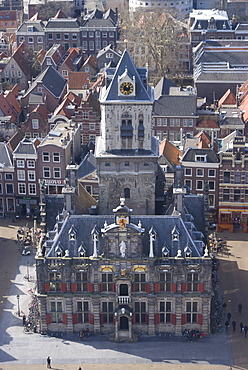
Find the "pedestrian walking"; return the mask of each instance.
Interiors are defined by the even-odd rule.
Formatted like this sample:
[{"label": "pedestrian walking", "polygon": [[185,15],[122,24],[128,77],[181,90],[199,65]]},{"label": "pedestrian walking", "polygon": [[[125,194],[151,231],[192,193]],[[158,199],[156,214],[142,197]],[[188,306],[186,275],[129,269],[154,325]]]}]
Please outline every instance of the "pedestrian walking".
[{"label": "pedestrian walking", "polygon": [[225,325],[226,332],[228,330],[229,326],[229,322],[230,321],[226,320]]},{"label": "pedestrian walking", "polygon": [[227,316],[229,322],[231,318],[231,316],[232,316],[230,312],[228,312]]},{"label": "pedestrian walking", "polygon": [[246,325],[244,326],[245,338],[247,338],[247,336],[248,326]]},{"label": "pedestrian walking", "polygon": [[237,330],[236,329],[236,322],[234,319],[232,322],[233,331]]},{"label": "pedestrian walking", "polygon": [[80,366],[78,370],[82,370],[82,368]]},{"label": "pedestrian walking", "polygon": [[51,359],[49,355],[47,358],[47,368],[51,368]]},{"label": "pedestrian walking", "polygon": [[227,306],[226,302],[224,302],[223,304],[223,308],[224,310]]},{"label": "pedestrian walking", "polygon": [[26,322],[26,317],[24,313],[22,320],[23,318],[23,326],[25,326]]},{"label": "pedestrian walking", "polygon": [[243,332],[243,328],[244,328],[243,322],[240,322],[240,332],[242,333]]},{"label": "pedestrian walking", "polygon": [[239,313],[242,313],[242,304],[240,302],[238,305],[238,309]]}]

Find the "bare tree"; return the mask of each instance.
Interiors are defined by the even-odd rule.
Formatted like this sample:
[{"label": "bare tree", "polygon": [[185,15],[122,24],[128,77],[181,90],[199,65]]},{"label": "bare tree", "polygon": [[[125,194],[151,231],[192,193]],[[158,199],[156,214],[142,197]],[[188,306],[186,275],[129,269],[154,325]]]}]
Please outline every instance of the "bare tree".
[{"label": "bare tree", "polygon": [[144,64],[149,63],[149,70],[153,70],[154,76],[162,76],[166,75],[169,77],[180,75],[180,65],[179,50],[181,56],[181,45],[185,43],[186,29],[186,25],[176,19],[171,15],[164,12],[154,11],[152,12],[143,12],[140,16],[140,12],[136,12],[132,14],[132,17],[120,17],[120,23],[121,31],[120,38],[124,41],[126,38],[128,42],[128,47],[135,61]]}]

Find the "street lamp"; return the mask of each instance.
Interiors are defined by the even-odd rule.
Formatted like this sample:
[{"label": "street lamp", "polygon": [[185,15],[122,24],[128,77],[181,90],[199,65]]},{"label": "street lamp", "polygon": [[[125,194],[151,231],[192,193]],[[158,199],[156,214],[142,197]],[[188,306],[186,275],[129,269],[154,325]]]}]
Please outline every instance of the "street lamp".
[{"label": "street lamp", "polygon": [[18,295],[15,297],[17,298],[17,302],[18,312],[17,313],[19,318],[20,316],[20,307],[19,300],[20,296]]},{"label": "street lamp", "polygon": [[29,262],[26,263],[27,271],[27,281],[29,281]]}]

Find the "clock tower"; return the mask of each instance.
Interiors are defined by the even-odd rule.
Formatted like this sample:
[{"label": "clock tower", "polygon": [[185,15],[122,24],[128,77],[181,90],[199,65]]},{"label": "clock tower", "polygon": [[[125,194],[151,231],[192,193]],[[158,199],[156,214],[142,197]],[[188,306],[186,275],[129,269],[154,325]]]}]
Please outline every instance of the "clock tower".
[{"label": "clock tower", "polygon": [[134,214],[155,214],[155,186],[158,167],[157,162],[159,143],[152,135],[152,123],[153,89],[148,83],[148,72],[146,68],[136,68],[127,50],[125,50],[116,68],[108,68],[105,73],[105,85],[100,94],[101,114],[101,136],[96,139],[96,152],[97,168],[99,179],[99,214],[111,214],[117,200],[121,197],[125,198],[125,204],[132,209]]}]

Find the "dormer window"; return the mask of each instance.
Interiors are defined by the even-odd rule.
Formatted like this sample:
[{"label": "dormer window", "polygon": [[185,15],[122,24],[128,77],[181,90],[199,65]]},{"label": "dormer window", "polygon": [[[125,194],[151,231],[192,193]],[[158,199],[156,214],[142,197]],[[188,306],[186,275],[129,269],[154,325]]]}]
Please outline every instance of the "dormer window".
[{"label": "dormer window", "polygon": [[192,257],[192,253],[191,249],[187,246],[184,250],[184,252],[185,258],[189,258]]},{"label": "dormer window", "polygon": [[63,250],[60,244],[60,243],[56,246],[55,251],[55,256],[60,258],[61,257],[63,256]]},{"label": "dormer window", "polygon": [[81,245],[78,249],[78,256],[81,257],[86,257],[86,251],[85,247],[81,244]]},{"label": "dormer window", "polygon": [[73,225],[69,231],[69,239],[70,241],[74,241],[76,240],[76,236],[77,232],[75,228],[74,229]]},{"label": "dormer window", "polygon": [[162,257],[166,257],[165,258],[169,257],[169,251],[167,247],[165,245],[162,249]]},{"label": "dormer window", "polygon": [[179,235],[177,234],[173,234],[172,237],[173,241],[178,241],[179,239]]},{"label": "dormer window", "polygon": [[195,155],[195,161],[198,162],[207,162],[207,155]]}]

